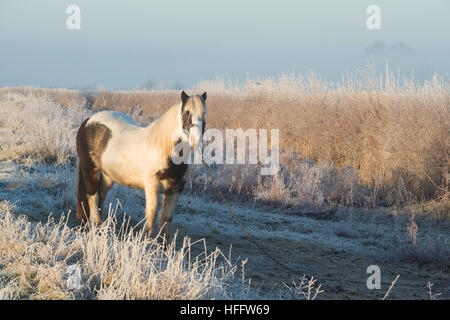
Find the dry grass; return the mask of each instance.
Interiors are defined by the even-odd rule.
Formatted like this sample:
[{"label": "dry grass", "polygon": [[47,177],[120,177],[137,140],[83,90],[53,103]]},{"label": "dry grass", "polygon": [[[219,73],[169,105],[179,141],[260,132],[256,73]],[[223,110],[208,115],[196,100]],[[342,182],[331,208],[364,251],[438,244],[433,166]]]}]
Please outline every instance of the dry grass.
[{"label": "dry grass", "polygon": [[247,81],[244,91],[231,94],[226,90],[219,95],[211,95],[209,125],[213,127],[280,128],[280,147],[286,150],[299,152],[302,158],[311,159],[316,163],[327,162],[337,169],[348,167],[354,170],[358,177],[358,184],[370,190],[368,202],[375,206],[380,199],[389,203],[418,201],[448,197],[448,173],[450,145],[450,91],[448,80],[436,76],[433,81],[421,85],[410,80],[401,84],[393,76],[383,79],[373,75],[367,79],[351,80],[338,84],[328,84],[312,75],[308,78],[284,77],[257,82]]},{"label": "dry grass", "polygon": [[[256,184],[257,178],[249,176],[247,192],[252,192],[262,199],[308,196],[314,188],[320,187],[320,192],[313,191],[316,203],[334,202],[343,205],[358,205],[373,206],[412,203],[433,200],[448,202],[449,198],[450,110],[450,88],[448,78],[436,76],[430,81],[419,83],[412,78],[401,80],[387,70],[384,75],[376,73],[373,69],[369,68],[347,76],[339,83],[328,83],[312,73],[304,75],[283,75],[277,78],[250,79],[243,83],[228,83],[222,79],[199,83],[191,91],[208,91],[208,128],[280,128],[280,146],[283,150],[296,152],[296,159],[284,162],[290,173],[294,172],[305,159],[311,159],[316,167],[312,169],[305,166],[303,174],[312,174],[311,179],[284,173],[261,185]],[[95,94],[83,94],[91,109],[112,109],[130,113],[146,122],[150,117],[160,114],[179,99],[179,91],[119,91],[111,92],[100,90]],[[60,105],[79,105],[81,93],[66,90],[3,88],[0,92],[40,92]],[[305,189],[305,180],[310,186]]]},{"label": "dry grass", "polygon": [[62,106],[68,107],[79,106],[91,105],[90,96],[88,92],[83,92],[78,90],[62,89],[44,89],[32,87],[6,87],[0,88],[0,94],[15,94],[19,96],[32,96],[37,98],[41,98],[46,101],[50,101]]},{"label": "dry grass", "polygon": [[[205,252],[197,257],[191,256],[191,249],[195,244],[185,237],[180,248],[175,248],[175,240],[165,249],[154,240],[143,238],[141,232],[131,232],[125,222],[119,225],[115,219],[115,212],[110,212],[109,216],[103,224],[95,229],[88,230],[68,227],[64,218],[56,222],[51,218],[45,223],[32,224],[23,216],[15,217],[12,212],[14,208],[8,201],[2,201],[0,207],[0,299],[210,299],[245,298],[251,293],[244,283],[233,279],[236,269],[218,249],[209,253]],[[81,274],[81,287],[72,289],[67,284],[69,266],[79,267]]]}]

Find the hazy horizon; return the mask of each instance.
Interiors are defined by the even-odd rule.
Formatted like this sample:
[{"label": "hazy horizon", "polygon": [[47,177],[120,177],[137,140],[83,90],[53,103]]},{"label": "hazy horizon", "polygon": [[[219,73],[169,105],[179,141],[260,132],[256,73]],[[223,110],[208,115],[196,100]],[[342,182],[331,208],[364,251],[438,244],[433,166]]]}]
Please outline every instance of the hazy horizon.
[{"label": "hazy horizon", "polygon": [[[428,80],[435,74],[450,74],[450,2],[441,0],[423,1],[343,1],[338,3],[328,0],[310,2],[282,1],[226,1],[215,2],[204,0],[188,1],[86,1],[68,1],[44,0],[38,2],[3,0],[0,4],[0,86],[31,86],[77,88],[102,86],[108,89],[129,89],[155,85],[166,88],[178,88],[217,77],[236,80],[259,76],[276,76],[283,73],[300,73],[310,69],[327,80],[339,80],[342,74],[364,66],[372,60],[381,72],[388,60],[391,69],[406,74],[413,72],[417,80]],[[67,8],[72,3],[81,8],[81,30],[70,30],[66,28]],[[366,25],[367,16],[366,9],[371,4],[381,8],[381,30],[369,30]]]}]

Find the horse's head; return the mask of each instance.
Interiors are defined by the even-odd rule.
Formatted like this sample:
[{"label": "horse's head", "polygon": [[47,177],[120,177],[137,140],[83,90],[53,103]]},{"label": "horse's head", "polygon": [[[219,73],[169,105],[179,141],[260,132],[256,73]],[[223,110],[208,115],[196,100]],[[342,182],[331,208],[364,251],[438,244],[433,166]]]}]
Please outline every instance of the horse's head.
[{"label": "horse's head", "polygon": [[207,95],[205,91],[202,95],[195,95],[189,96],[183,91],[181,94],[182,105],[181,110],[181,118],[182,128],[185,132],[188,140],[191,147],[195,147],[202,138],[203,134],[205,130],[207,110],[206,103]]}]

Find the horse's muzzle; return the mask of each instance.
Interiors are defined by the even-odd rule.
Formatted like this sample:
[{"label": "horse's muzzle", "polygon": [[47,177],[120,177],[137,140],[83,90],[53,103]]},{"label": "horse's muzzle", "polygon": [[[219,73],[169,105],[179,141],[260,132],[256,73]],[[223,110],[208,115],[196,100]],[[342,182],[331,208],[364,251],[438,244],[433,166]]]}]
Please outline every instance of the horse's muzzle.
[{"label": "horse's muzzle", "polygon": [[199,142],[202,135],[202,130],[201,126],[195,125],[189,129],[189,143],[191,147],[195,147]]}]

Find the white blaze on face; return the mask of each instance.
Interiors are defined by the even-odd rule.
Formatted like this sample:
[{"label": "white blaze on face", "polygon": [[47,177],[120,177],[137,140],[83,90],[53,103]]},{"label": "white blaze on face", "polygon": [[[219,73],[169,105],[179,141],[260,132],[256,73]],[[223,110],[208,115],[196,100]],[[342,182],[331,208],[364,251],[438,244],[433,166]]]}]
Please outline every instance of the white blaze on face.
[{"label": "white blaze on face", "polygon": [[193,147],[197,145],[200,140],[202,133],[202,121],[195,121],[197,122],[193,122],[193,126],[189,129],[189,143],[191,147]]}]

